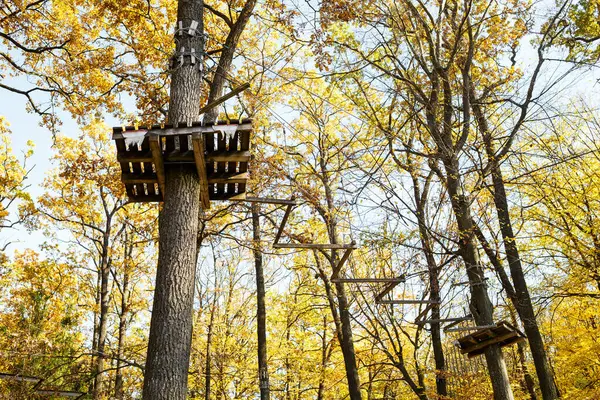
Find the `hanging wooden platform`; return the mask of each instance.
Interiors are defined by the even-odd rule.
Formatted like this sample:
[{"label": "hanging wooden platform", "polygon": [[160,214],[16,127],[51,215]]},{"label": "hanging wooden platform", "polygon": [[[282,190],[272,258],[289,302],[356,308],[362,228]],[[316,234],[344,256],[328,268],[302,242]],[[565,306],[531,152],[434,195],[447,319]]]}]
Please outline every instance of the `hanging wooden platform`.
[{"label": "hanging wooden platform", "polygon": [[137,129],[133,126],[112,128],[117,151],[117,159],[121,166],[123,182],[130,201],[137,202],[159,202],[164,200],[165,168],[170,165],[195,164],[201,182],[201,200],[204,210],[210,207],[210,201],[221,200],[245,200],[249,164],[251,157],[250,151],[252,127],[251,120],[246,119],[227,122],[221,121],[213,125],[204,125],[198,122],[191,125],[177,128],[169,125],[162,126],[154,126],[149,129]]},{"label": "hanging wooden platform", "polygon": [[484,353],[485,349],[491,345],[498,344],[503,347],[525,340],[526,336],[520,331],[512,325],[504,321],[500,321],[494,325],[487,327],[483,327],[475,332],[458,339],[456,343],[460,349],[462,354],[467,354],[469,358],[479,355]]}]

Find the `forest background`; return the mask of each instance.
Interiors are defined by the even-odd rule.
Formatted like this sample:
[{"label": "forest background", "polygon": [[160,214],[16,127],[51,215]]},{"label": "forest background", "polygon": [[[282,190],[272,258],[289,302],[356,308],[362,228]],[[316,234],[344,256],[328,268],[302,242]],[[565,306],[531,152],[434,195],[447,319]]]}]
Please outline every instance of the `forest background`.
[{"label": "forest background", "polygon": [[[286,241],[328,242],[335,239],[360,243],[345,268],[344,276],[411,277],[390,295],[397,299],[428,299],[434,270],[444,318],[468,314],[470,293],[462,259],[457,256],[461,241],[440,148],[427,118],[444,121],[455,144],[460,193],[468,199],[495,319],[522,324],[512,301],[506,242],[501,232],[491,164],[499,161],[515,238],[556,385],[565,399],[600,399],[600,350],[597,306],[600,299],[600,214],[598,76],[600,4],[596,1],[562,2],[493,1],[435,2],[412,1],[354,2],[206,1],[207,53],[203,60],[210,79],[229,33],[245,7],[252,5],[252,17],[240,40],[226,86],[249,82],[252,87],[221,110],[221,118],[252,117],[255,129],[251,191],[256,195],[283,198],[295,195],[301,205],[290,219]],[[1,16],[0,241],[0,372],[42,377],[52,387],[93,392],[95,398],[140,398],[157,254],[157,205],[127,203],[109,127],[133,123],[144,125],[164,121],[176,3],[161,1],[51,1],[4,2]],[[283,211],[269,205],[262,208],[260,243],[253,239],[249,206],[223,202],[206,211],[196,277],[196,299],[189,398],[248,398],[258,394],[256,354],[256,289],[253,252],[257,245],[264,254],[267,304],[268,360],[272,398],[346,398],[348,388],[336,325],[338,300],[330,283],[327,254],[309,251],[276,251],[269,247]],[[380,286],[350,284],[347,289],[360,385],[365,398],[439,398],[431,337],[425,326],[413,324],[426,305],[376,306],[372,299]],[[442,334],[449,393],[456,398],[488,399],[492,389],[482,360],[462,357],[452,345],[458,334]],[[525,344],[504,349],[516,398],[540,397],[532,358]],[[431,89],[437,67],[447,72],[446,102],[429,114]],[[12,399],[28,388],[0,383]]]}]

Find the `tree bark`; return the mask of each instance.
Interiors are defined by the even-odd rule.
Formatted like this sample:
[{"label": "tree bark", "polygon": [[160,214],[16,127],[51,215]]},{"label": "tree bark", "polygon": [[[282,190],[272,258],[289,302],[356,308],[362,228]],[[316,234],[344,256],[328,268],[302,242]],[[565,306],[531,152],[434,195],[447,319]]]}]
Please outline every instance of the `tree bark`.
[{"label": "tree bark", "polygon": [[[159,257],[143,389],[143,399],[148,400],[182,400],[186,398],[192,331],[195,272],[200,190],[198,177],[194,165],[165,165],[165,183],[164,204],[159,219]],[[198,118],[201,96],[202,74],[198,61],[192,64],[190,56],[183,55],[183,64],[175,68],[172,73],[169,112],[169,122],[173,124],[189,123]],[[203,56],[203,1],[179,0],[177,19],[187,28],[194,21],[198,22],[197,35],[181,35],[176,42],[176,55],[183,48],[187,51],[195,50],[195,55]]]},{"label": "tree bark", "polygon": [[270,400],[270,395],[269,378],[267,360],[266,317],[265,292],[265,287],[263,265],[263,257],[260,245],[261,236],[260,233],[260,226],[259,205],[256,203],[252,203],[251,210],[252,215],[253,235],[254,246],[253,249],[256,273],[257,295],[257,329],[258,351],[258,366],[259,378],[260,396],[261,400]]},{"label": "tree bark", "polygon": [[105,358],[106,360],[105,350],[107,334],[109,299],[109,291],[108,284],[110,272],[110,265],[108,251],[110,240],[111,224],[111,220],[109,217],[106,222],[106,228],[103,238],[100,271],[100,310],[98,328],[97,357],[94,372],[94,386],[93,397],[95,400],[103,398],[103,377]]}]

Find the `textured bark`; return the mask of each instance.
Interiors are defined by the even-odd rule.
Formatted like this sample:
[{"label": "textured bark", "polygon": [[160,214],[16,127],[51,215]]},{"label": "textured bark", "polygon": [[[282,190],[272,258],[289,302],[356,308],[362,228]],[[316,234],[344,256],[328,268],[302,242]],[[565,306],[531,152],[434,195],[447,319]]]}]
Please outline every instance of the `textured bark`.
[{"label": "textured bark", "polygon": [[103,238],[100,271],[100,310],[98,326],[98,334],[96,362],[94,368],[94,387],[93,396],[94,400],[102,398],[104,389],[103,380],[104,365],[106,357],[105,352],[107,334],[108,318],[108,312],[110,296],[109,291],[108,284],[110,272],[110,266],[108,252],[110,237],[111,227],[111,221],[109,217],[106,223],[106,229]]},{"label": "textured bark", "polygon": [[122,361],[124,357],[124,344],[128,323],[127,318],[129,310],[129,275],[127,267],[126,265],[123,276],[123,280],[121,290],[121,308],[119,318],[118,337],[117,358],[116,365],[115,386],[114,391],[116,400],[123,400],[124,396],[123,385]]},{"label": "textured bark", "polygon": [[[511,218],[509,212],[506,190],[499,161],[493,146],[487,121],[479,103],[473,100],[473,110],[480,130],[483,136],[493,184],[493,198],[498,218],[504,246],[514,289],[513,303],[522,322],[530,347],[542,394],[543,400],[553,400],[559,398],[558,391],[554,381],[554,376],[549,364],[542,336],[538,326],[526,281],[515,236],[513,231]],[[470,96],[475,99],[474,90],[471,86]]]},{"label": "textured bark", "polygon": [[[177,400],[186,398],[192,331],[196,254],[199,208],[199,181],[194,165],[166,165],[165,170],[166,177],[163,209],[159,218],[159,257],[144,380],[143,399],[148,400],[162,399]],[[184,56],[184,64],[174,69],[172,74],[169,113],[169,123],[189,123],[198,118],[201,96],[202,73],[198,67],[198,62],[191,64],[191,56]],[[184,27],[189,27],[193,20],[198,22],[197,32],[203,33],[203,1],[178,1],[178,21],[182,21]],[[176,53],[183,47],[189,52],[193,47],[198,55],[203,54],[203,39],[202,35],[190,36],[183,34],[176,42]]]},{"label": "textured bark", "polygon": [[257,329],[258,351],[258,364],[259,378],[260,396],[261,400],[269,400],[270,396],[269,377],[268,373],[267,358],[266,320],[265,287],[263,265],[263,257],[260,245],[261,236],[260,231],[259,205],[256,203],[252,203],[252,218],[254,247],[253,249],[255,265],[257,290]]}]

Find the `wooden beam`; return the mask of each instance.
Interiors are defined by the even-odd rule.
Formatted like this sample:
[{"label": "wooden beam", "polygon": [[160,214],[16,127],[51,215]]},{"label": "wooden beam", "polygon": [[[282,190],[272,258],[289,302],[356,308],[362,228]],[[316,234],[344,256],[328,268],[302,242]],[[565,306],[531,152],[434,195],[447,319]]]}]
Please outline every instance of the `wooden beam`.
[{"label": "wooden beam", "polygon": [[223,183],[246,183],[248,179],[248,172],[231,174],[213,175],[208,176],[208,184]]},{"label": "wooden beam", "polygon": [[350,254],[356,247],[356,242],[352,241],[350,245],[355,247],[353,247],[347,248],[342,257],[338,263],[333,271],[331,279],[332,278],[333,279],[338,277],[338,275],[347,259],[349,258]]},{"label": "wooden beam", "polygon": [[453,332],[470,331],[482,329],[487,329],[492,328],[497,326],[495,325],[483,325],[481,326],[461,327],[453,327],[447,328],[449,327],[444,327],[444,331],[447,332]]},{"label": "wooden beam", "polygon": [[293,207],[295,206],[295,202],[293,198],[292,199],[293,203],[288,204],[286,210],[279,227],[274,240],[273,247],[275,247],[278,243],[283,232],[284,228],[286,224]]},{"label": "wooden beam", "polygon": [[[218,125],[200,126],[169,128],[162,129],[158,128],[154,128],[148,131],[146,135],[150,136],[154,135],[159,136],[166,136],[194,134],[201,134],[219,132],[218,126],[223,124]],[[245,122],[238,125],[237,131],[252,131],[252,122]],[[113,140],[124,139],[125,137],[122,132],[113,132]]]},{"label": "wooden beam", "polygon": [[206,162],[249,162],[251,158],[251,152],[246,150],[246,151],[219,152],[212,152],[206,155]]},{"label": "wooden beam", "polygon": [[82,397],[83,396],[87,394],[82,392],[68,391],[59,390],[43,389],[39,389],[35,391],[35,393],[41,395],[47,395],[63,397],[78,398]]},{"label": "wooden beam", "polygon": [[382,300],[384,296],[391,292],[400,282],[399,281],[397,282],[390,282],[380,293],[375,296],[375,299],[376,303]]},{"label": "wooden beam", "polygon": [[130,197],[129,198],[129,202],[135,203],[156,202],[162,202],[163,200],[163,196],[161,195],[151,194],[153,195],[149,195],[143,194],[145,195],[141,195]]},{"label": "wooden beam", "polygon": [[273,248],[301,249],[320,249],[324,250],[329,249],[355,249],[358,247],[354,244],[326,244],[304,243],[297,243],[299,244],[289,243],[284,244],[282,243],[274,243]]},{"label": "wooden beam", "polygon": [[294,198],[288,199],[263,198],[257,197],[247,197],[244,199],[239,201],[254,203],[272,204],[293,206],[297,204]]},{"label": "wooden beam", "polygon": [[203,114],[215,107],[245,90],[250,87],[250,83],[245,83],[238,87],[233,89],[232,91],[216,99],[210,103],[204,106],[199,110],[199,114]]},{"label": "wooden beam", "polygon": [[156,172],[159,189],[164,201],[165,187],[165,177],[164,166],[162,156],[162,150],[161,141],[160,137],[156,136],[149,136],[149,143],[151,151],[152,161],[154,165]]},{"label": "wooden beam", "polygon": [[395,278],[337,278],[331,279],[331,283],[390,283],[394,282],[399,283],[406,281],[404,277],[397,277]]},{"label": "wooden beam", "polygon": [[0,379],[17,381],[26,382],[38,383],[38,382],[42,381],[42,379],[37,377],[21,375],[16,374],[0,373]]},{"label": "wooden beam", "polygon": [[193,147],[194,153],[195,163],[200,183],[200,200],[203,211],[210,209],[210,198],[209,194],[205,159],[204,154],[205,149],[204,144],[204,139],[202,134],[198,133],[194,133],[192,136]]},{"label": "wooden beam", "polygon": [[153,160],[152,153],[148,152],[147,153],[133,152],[127,152],[123,153],[118,151],[117,156],[117,162],[152,162]]},{"label": "wooden beam", "polygon": [[144,173],[121,173],[121,179],[124,184],[142,184],[144,183],[149,184],[153,184],[158,182],[158,176],[154,173],[149,173],[144,172]]},{"label": "wooden beam", "polygon": [[414,324],[421,325],[433,323],[455,322],[459,322],[468,321],[474,319],[470,316],[464,316],[466,317],[451,318],[447,318],[435,319],[425,320],[417,322]]},{"label": "wooden beam", "polygon": [[402,299],[398,300],[381,300],[376,304],[430,304],[438,304],[441,302],[434,302],[431,300],[421,300],[405,299]]}]

